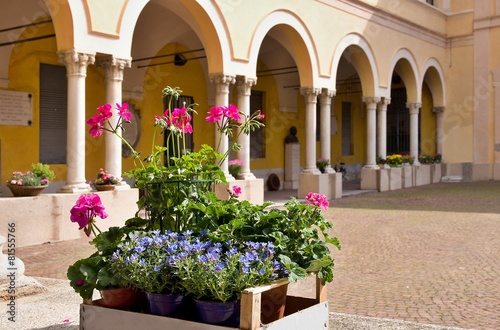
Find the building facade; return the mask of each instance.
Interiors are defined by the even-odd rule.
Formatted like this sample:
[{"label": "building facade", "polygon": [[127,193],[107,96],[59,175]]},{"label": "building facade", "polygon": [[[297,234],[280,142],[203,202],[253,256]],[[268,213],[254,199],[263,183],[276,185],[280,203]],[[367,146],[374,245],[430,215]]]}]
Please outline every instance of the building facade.
[{"label": "building facade", "polygon": [[[298,158],[301,175],[317,176],[316,159],[328,158],[332,166],[345,164],[347,179],[360,178],[369,184],[377,168],[376,158],[398,153],[413,156],[417,167],[419,155],[442,154],[444,174],[474,180],[500,179],[500,59],[500,0],[442,0],[430,1],[408,0],[225,0],[203,1],[177,0],[25,0],[21,2],[0,0],[0,166],[2,182],[6,181],[13,171],[26,170],[35,162],[50,163],[56,171],[59,192],[81,192],[89,189],[88,181],[102,168],[117,175],[134,167],[133,160],[122,148],[121,141],[112,135],[92,140],[85,123],[101,104],[129,102],[134,110],[134,119],[126,131],[126,138],[140,150],[150,151],[154,115],[163,114],[162,88],[179,85],[186,100],[198,103],[191,148],[195,150],[203,143],[214,144],[218,138],[213,126],[205,122],[205,115],[211,106],[234,104],[247,113],[260,108],[265,114],[265,128],[240,141],[244,149],[230,157],[244,159],[243,180],[266,179],[274,172],[283,180],[286,166],[285,141],[293,126],[300,145]],[[232,142],[223,139],[222,145],[225,149]]]}]

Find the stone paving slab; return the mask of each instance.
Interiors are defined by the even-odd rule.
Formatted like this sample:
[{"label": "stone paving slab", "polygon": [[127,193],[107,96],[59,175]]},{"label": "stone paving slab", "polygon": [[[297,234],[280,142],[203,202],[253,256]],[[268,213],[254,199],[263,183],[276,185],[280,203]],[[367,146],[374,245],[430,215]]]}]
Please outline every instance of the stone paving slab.
[{"label": "stone paving slab", "polygon": [[[454,327],[472,329],[500,329],[500,286],[498,280],[500,273],[500,182],[480,182],[476,183],[444,183],[407,189],[402,191],[358,195],[331,201],[331,206],[327,214],[334,224],[333,234],[341,239],[342,251],[332,251],[336,261],[335,280],[327,286],[332,316],[330,329],[450,329]],[[83,240],[47,243],[43,245],[20,248],[16,253],[26,264],[26,275],[46,278],[65,279],[67,267],[75,261],[92,253],[93,247]],[[291,289],[298,290],[301,295],[313,295],[312,287],[303,282],[304,287]],[[72,290],[68,285],[64,294],[53,298],[64,304]],[[41,300],[38,306],[49,306]],[[46,327],[40,323],[38,328]],[[72,295],[79,301],[78,295]]]}]

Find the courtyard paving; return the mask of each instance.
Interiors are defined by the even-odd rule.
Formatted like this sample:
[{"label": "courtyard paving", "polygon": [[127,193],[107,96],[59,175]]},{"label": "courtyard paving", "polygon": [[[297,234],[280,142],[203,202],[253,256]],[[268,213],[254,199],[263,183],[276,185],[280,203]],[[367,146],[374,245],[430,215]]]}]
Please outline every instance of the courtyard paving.
[{"label": "courtyard paving", "polygon": [[[424,324],[438,325],[443,328],[500,329],[500,182],[487,181],[471,183],[441,183],[392,192],[355,195],[331,201],[327,215],[334,225],[332,234],[338,237],[342,245],[341,251],[332,251],[336,261],[335,278],[328,286],[328,296],[333,317],[330,321],[330,329],[429,329]],[[67,267],[76,260],[87,256],[94,251],[85,239],[74,241],[54,242],[41,245],[19,248],[16,255],[25,262],[27,276],[65,280]],[[312,295],[313,286],[306,282],[291,287],[304,295]],[[287,191],[279,194],[266,194],[266,199],[279,201]],[[357,327],[349,325],[353,318],[359,318]],[[415,322],[402,327],[401,321]],[[384,319],[394,320],[392,328]],[[378,318],[382,323],[368,317]]]}]

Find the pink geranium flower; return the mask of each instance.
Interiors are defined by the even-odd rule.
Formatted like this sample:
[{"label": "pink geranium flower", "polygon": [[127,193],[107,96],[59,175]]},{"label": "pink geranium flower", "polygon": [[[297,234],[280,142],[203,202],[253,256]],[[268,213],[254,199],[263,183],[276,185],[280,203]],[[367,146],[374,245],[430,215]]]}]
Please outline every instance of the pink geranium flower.
[{"label": "pink geranium flower", "polygon": [[212,107],[208,113],[209,116],[206,117],[206,121],[210,123],[212,123],[221,120],[223,115],[223,107]]},{"label": "pink geranium flower", "polygon": [[240,121],[241,119],[238,108],[235,105],[231,104],[227,107],[223,107],[223,114],[229,119],[235,120],[236,121]]},{"label": "pink geranium flower", "polygon": [[318,207],[323,210],[327,210],[329,206],[329,204],[328,200],[325,195],[322,194],[309,192],[307,196],[306,195],[306,200],[307,204],[314,205]]},{"label": "pink geranium flower", "polygon": [[128,112],[129,104],[124,102],[122,105],[116,104],[116,107],[118,111],[118,114],[124,121],[129,122],[130,122],[132,114],[133,113]]},{"label": "pink geranium flower", "polygon": [[95,217],[97,216],[104,220],[108,215],[105,211],[105,209],[98,194],[86,194],[79,197],[74,205],[70,211],[70,220],[79,224],[79,229],[84,229],[85,234],[89,237],[91,232],[94,232],[94,226],[100,233],[100,231],[95,225]]},{"label": "pink geranium flower", "polygon": [[242,191],[241,187],[240,187],[236,185],[234,186],[232,186],[232,193],[237,197],[241,195]]}]

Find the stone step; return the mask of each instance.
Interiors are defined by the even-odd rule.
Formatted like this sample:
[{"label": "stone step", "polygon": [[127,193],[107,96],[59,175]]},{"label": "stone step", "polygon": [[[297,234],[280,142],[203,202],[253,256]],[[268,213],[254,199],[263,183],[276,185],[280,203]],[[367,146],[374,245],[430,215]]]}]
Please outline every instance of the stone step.
[{"label": "stone step", "polygon": [[441,178],[441,182],[448,182],[453,183],[458,182],[462,182],[463,180],[462,176],[444,176]]}]

